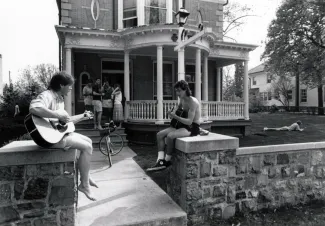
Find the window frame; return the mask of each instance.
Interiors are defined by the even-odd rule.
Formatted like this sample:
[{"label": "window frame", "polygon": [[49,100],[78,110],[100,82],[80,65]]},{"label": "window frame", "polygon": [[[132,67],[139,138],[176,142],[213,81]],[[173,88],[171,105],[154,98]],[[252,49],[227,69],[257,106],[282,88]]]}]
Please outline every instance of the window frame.
[{"label": "window frame", "polygon": [[255,76],[253,77],[252,78],[252,85],[257,85],[256,76]]},{"label": "window frame", "polygon": [[165,2],[165,8],[154,6],[148,6],[146,5],[146,1],[144,0],[144,24],[147,25],[152,25],[149,23],[147,24],[146,21],[146,8],[162,9],[165,10],[165,21],[157,23],[155,24],[165,24],[167,21],[168,14],[167,16],[168,9],[168,6],[167,1],[171,1],[169,0],[164,0]]},{"label": "window frame", "polygon": [[[152,79],[153,85],[153,90],[152,96],[153,100],[156,100],[157,98],[157,94],[155,94],[156,84],[157,83],[155,75],[157,76],[157,69],[155,72],[155,64],[157,64],[157,60],[154,60],[152,65],[153,67],[153,81]],[[171,64],[172,66],[172,81],[170,82],[164,82],[164,78],[163,80],[163,84],[166,83],[171,83],[172,86],[172,88],[175,80],[175,75],[174,70],[175,70],[174,66],[174,62],[172,61],[163,61],[163,65],[166,64]],[[165,95],[163,94],[163,100],[165,100],[164,96],[165,97],[171,97],[173,101],[175,96],[174,91],[172,91],[172,95]],[[164,84],[163,86],[163,92],[164,94]]]},{"label": "window frame", "polygon": [[[138,9],[137,11],[138,0],[135,0],[136,4],[136,6],[132,8],[130,8],[124,9],[124,1],[128,1],[129,0],[124,0],[123,2],[122,13],[123,17],[122,15],[122,24],[123,28],[129,28],[131,27],[126,27],[124,22],[128,20],[132,20],[136,19],[136,26],[138,26]],[[128,17],[124,18],[124,12],[127,11],[135,11],[135,15],[137,16]]]},{"label": "window frame", "polygon": [[83,99],[83,85],[87,85],[87,83],[85,84],[82,83],[82,79],[83,75],[87,75],[88,79],[88,81],[91,77],[89,73],[90,72],[84,71],[80,73],[79,78],[79,100],[83,101],[84,97]]},{"label": "window frame", "polygon": [[[306,103],[307,101],[307,89],[300,89],[300,102],[302,103]],[[304,94],[306,95],[303,95]]]}]

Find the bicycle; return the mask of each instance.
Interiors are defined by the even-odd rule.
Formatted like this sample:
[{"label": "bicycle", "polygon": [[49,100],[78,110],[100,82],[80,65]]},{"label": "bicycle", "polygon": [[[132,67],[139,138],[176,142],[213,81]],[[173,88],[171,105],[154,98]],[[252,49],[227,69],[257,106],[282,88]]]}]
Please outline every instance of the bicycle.
[{"label": "bicycle", "polygon": [[112,134],[116,129],[117,126],[115,125],[113,121],[109,122],[111,123],[106,123],[104,124],[108,126],[107,127],[100,131],[101,138],[99,142],[99,149],[102,154],[108,156],[108,157],[116,155],[121,152],[124,146],[124,142],[122,137],[121,135],[116,133]]}]

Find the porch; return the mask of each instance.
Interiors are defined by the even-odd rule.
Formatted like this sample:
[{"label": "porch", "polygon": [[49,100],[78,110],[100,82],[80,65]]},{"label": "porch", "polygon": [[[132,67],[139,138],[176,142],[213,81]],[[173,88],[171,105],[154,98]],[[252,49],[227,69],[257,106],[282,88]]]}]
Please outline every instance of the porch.
[{"label": "porch", "polygon": [[[129,142],[133,143],[151,145],[155,145],[156,137],[157,132],[169,126],[170,119],[168,118],[167,111],[173,107],[177,107],[177,100],[162,100],[162,119],[158,121],[158,113],[159,109],[157,100],[138,100],[136,101],[127,101],[125,107],[125,114],[126,116],[124,124],[125,130]],[[201,128],[214,132],[240,137],[247,135],[247,129],[251,124],[251,120],[245,119],[244,114],[245,103],[241,102],[206,101],[201,101]]]}]

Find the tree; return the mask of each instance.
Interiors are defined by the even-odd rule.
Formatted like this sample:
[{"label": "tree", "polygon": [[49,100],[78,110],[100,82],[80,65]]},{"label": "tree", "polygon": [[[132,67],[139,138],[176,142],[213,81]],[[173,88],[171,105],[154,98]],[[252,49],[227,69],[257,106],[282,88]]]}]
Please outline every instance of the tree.
[{"label": "tree", "polygon": [[230,66],[226,67],[224,67],[223,72],[223,86],[222,90],[223,94],[222,95],[224,100],[229,101],[234,101],[235,97],[235,92],[236,88],[235,85],[235,81],[233,77],[232,78],[231,73],[232,67]]},{"label": "tree", "polygon": [[55,65],[51,64],[38,64],[34,69],[34,73],[38,82],[43,89],[47,89],[49,85],[51,79],[54,73],[58,71],[58,69]]},{"label": "tree", "polygon": [[235,66],[235,76],[234,74],[235,82],[235,93],[236,97],[242,98],[243,97],[243,93],[244,85],[243,87],[244,70],[244,64],[242,63],[237,63]]},{"label": "tree", "polygon": [[19,92],[17,88],[11,83],[10,82],[9,87],[6,83],[4,90],[3,91],[3,95],[0,95],[0,107],[3,116],[13,116],[14,114],[14,109],[17,102],[18,104],[19,100]]},{"label": "tree", "polygon": [[236,38],[235,40],[234,38],[229,36],[229,32],[235,29],[240,29],[241,26],[245,24],[245,20],[244,19],[251,16],[256,16],[251,14],[252,10],[251,8],[246,5],[242,5],[238,3],[229,2],[231,3],[227,4],[224,8],[223,15],[223,36],[228,39],[230,39],[236,42]]},{"label": "tree", "polygon": [[293,83],[292,85],[291,77],[289,76],[281,75],[283,76],[277,76],[277,78],[273,80],[272,84],[271,85],[271,91],[273,92],[275,99],[276,99],[281,102],[283,106],[284,106],[288,109],[290,101],[292,98],[292,91],[294,87]]},{"label": "tree", "polygon": [[[324,83],[323,78],[325,71],[318,66],[319,70],[316,70],[317,65],[322,63],[322,58],[314,58],[317,56],[322,56],[324,51],[323,47],[325,30],[325,7],[323,0],[286,0],[280,7],[277,12],[277,18],[271,22],[268,31],[268,38],[265,50],[262,57],[266,59],[267,70],[279,74],[290,74],[296,77],[296,90],[299,92],[299,82],[303,83],[307,85],[311,88],[318,87],[318,102],[320,109],[319,114],[323,114],[322,108],[323,106],[323,100],[322,87]],[[299,106],[299,93],[296,92],[296,106]],[[310,57],[313,57],[313,66],[311,66]]]}]

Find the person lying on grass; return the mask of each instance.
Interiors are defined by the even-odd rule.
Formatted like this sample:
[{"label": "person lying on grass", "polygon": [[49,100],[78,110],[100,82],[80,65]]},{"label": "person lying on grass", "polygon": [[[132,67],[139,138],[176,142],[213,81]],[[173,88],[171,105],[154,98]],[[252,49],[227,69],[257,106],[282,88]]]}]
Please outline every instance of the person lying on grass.
[{"label": "person lying on grass", "polygon": [[303,124],[302,123],[299,119],[298,121],[289,126],[287,126],[276,128],[272,128],[264,127],[264,131],[303,131],[305,129],[299,127]]}]

